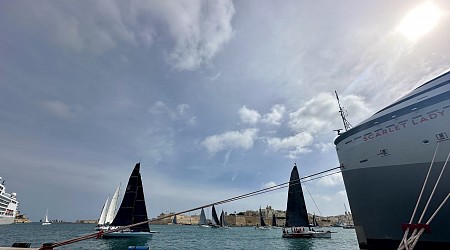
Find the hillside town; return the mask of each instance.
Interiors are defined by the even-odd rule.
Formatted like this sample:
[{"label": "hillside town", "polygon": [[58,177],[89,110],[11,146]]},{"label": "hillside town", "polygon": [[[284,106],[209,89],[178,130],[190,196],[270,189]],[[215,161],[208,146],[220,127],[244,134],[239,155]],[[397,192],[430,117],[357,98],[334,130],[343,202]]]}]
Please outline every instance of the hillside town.
[{"label": "hillside town", "polygon": [[[225,212],[225,218],[228,226],[258,226],[260,222],[259,214],[259,210],[248,210],[244,212],[235,212],[231,213]],[[352,214],[347,212],[343,215],[331,216],[325,216],[315,215],[319,226],[325,227],[332,226],[336,226],[353,225]],[[265,222],[271,225],[273,216],[275,214],[276,222],[276,226],[282,227],[285,223],[286,216],[284,210],[275,210],[270,206],[266,206],[266,208],[261,208],[261,212]],[[180,214],[176,216],[177,224],[188,225],[195,225],[199,223],[200,216],[198,214],[190,215]],[[175,213],[162,213],[150,224],[163,225],[172,224],[173,218],[175,216],[169,216]],[[310,221],[312,221],[313,214],[308,215]]]}]

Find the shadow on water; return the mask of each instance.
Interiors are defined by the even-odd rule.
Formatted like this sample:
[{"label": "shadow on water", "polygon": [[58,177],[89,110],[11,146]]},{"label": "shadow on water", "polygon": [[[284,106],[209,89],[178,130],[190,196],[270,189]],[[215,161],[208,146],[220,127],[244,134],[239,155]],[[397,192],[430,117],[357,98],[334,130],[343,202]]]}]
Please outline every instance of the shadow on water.
[{"label": "shadow on water", "polygon": [[147,238],[119,238],[115,239],[101,239],[102,243],[102,245],[108,249],[115,249],[119,250],[128,249],[129,246],[147,246],[151,245],[149,243],[151,240]]},{"label": "shadow on water", "polygon": [[300,249],[304,250],[315,249],[312,239],[303,239],[287,238],[283,238],[284,243],[285,245],[285,249]]}]

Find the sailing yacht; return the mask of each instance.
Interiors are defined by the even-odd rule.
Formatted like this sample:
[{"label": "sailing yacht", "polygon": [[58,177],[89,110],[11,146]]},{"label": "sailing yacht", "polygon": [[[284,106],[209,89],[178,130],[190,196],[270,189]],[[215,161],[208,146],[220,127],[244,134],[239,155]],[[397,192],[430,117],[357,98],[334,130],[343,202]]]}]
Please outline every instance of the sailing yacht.
[{"label": "sailing yacht", "polygon": [[98,223],[96,227],[96,230],[100,230],[98,229],[105,224],[106,216],[108,208],[109,202],[109,195],[102,209]]},{"label": "sailing yacht", "polygon": [[117,212],[118,199],[120,191],[120,184],[119,184],[112,198],[110,203],[108,205],[109,196],[105,203],[102,210],[98,224],[96,227],[96,230],[107,230],[109,225],[113,220]]},{"label": "sailing yacht", "polygon": [[225,215],[223,209],[220,216],[220,222],[219,220],[220,226],[221,228],[225,228],[225,229],[229,228],[226,221]]},{"label": "sailing yacht", "polygon": [[177,219],[176,214],[175,214],[172,220],[172,225],[179,225],[177,221]]},{"label": "sailing yacht", "polygon": [[117,229],[120,227],[141,223],[141,224],[116,232],[105,232],[102,238],[113,238],[144,237],[151,237],[153,233],[150,231],[149,224],[144,222],[148,221],[147,213],[144,194],[141,176],[140,173],[140,163],[137,163],[134,168],[129,179],[123,199],[116,215],[110,224],[108,229]]},{"label": "sailing yacht", "polygon": [[278,228],[277,223],[277,218],[275,214],[275,212],[272,216],[272,226],[271,224],[272,228]]},{"label": "sailing yacht", "polygon": [[303,193],[300,180],[299,174],[296,165],[294,165],[290,178],[288,193],[285,228],[283,228],[282,238],[331,238],[331,231],[318,231],[311,228],[308,220],[308,216]]},{"label": "sailing yacht", "polygon": [[205,213],[203,208],[202,207],[200,215],[199,224],[197,224],[201,227],[206,228],[210,228],[210,225],[208,225]]},{"label": "sailing yacht", "polygon": [[214,228],[219,228],[220,226],[220,222],[216,212],[216,210],[213,204],[212,209],[212,223],[211,227]]},{"label": "sailing yacht", "polygon": [[48,218],[48,207],[44,218],[44,219],[42,223],[42,225],[50,225],[51,223]]},{"label": "sailing yacht", "polygon": [[259,208],[259,223],[260,221],[259,225],[256,226],[255,229],[266,229],[264,230],[270,229],[270,227],[266,225],[266,224],[263,217],[261,208]]}]

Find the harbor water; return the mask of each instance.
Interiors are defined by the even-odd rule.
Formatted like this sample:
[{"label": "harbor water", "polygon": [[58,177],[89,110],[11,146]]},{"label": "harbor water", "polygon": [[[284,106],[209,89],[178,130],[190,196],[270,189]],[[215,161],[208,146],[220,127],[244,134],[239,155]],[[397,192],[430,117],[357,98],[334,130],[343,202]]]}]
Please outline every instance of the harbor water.
[{"label": "harbor water", "polygon": [[[338,227],[323,228],[334,232],[331,239],[286,239],[281,237],[282,232],[280,228],[276,229],[266,230],[256,229],[252,227],[232,227],[228,229],[214,228],[202,228],[196,225],[189,226],[185,225],[151,225],[151,231],[157,231],[151,239],[90,239],[62,247],[56,249],[126,249],[130,246],[149,246],[150,249],[228,249],[232,250],[237,249],[300,249],[311,250],[336,249],[355,250],[359,249],[354,229],[345,229]],[[43,227],[40,223],[28,223],[26,224],[18,224],[4,225],[0,226],[0,246],[10,246],[15,242],[27,242],[31,243],[31,247],[39,247],[44,243],[63,241],[95,232],[93,224],[57,223]]]}]

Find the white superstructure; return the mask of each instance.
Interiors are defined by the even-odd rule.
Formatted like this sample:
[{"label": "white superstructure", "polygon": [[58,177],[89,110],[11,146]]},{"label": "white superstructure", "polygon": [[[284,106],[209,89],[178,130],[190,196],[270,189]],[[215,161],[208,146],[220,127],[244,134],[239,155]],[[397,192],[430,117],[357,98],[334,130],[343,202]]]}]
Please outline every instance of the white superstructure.
[{"label": "white superstructure", "polygon": [[0,225],[3,224],[12,224],[17,214],[18,204],[19,203],[16,198],[16,193],[12,193],[10,194],[6,193],[6,189],[4,184],[4,180],[0,177]]}]

